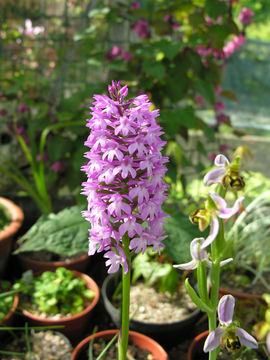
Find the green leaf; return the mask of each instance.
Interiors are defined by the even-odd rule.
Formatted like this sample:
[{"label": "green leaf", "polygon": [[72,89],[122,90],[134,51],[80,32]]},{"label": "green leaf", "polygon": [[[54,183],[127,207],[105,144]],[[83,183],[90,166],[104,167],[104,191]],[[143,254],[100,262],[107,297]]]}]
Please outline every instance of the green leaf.
[{"label": "green leaf", "polygon": [[146,60],[145,62],[144,60],[142,67],[145,72],[155,78],[161,80],[164,75],[166,71],[166,70],[165,66],[159,63],[153,63],[150,61]]},{"label": "green leaf", "polygon": [[178,213],[171,216],[168,221],[164,226],[165,231],[168,236],[164,241],[166,247],[166,251],[173,261],[178,264],[183,263],[189,262],[191,260],[190,249],[190,243],[194,238],[199,237],[203,237],[205,233],[200,232],[197,226],[196,226],[190,222],[189,217],[180,213]]},{"label": "green leaf", "polygon": [[228,13],[228,7],[226,3],[219,0],[206,0],[205,7],[205,9],[209,16],[210,17],[215,19],[216,18],[220,15],[225,14],[227,11]]},{"label": "green leaf", "polygon": [[165,56],[166,57],[171,60],[178,54],[182,46],[181,47],[181,43],[178,42],[180,41],[171,41],[164,39],[161,40],[161,41],[156,44],[160,50],[160,51],[164,52]]},{"label": "green leaf", "polygon": [[18,249],[13,253],[16,254],[24,252],[46,250],[58,254],[70,256],[80,253],[86,253],[88,250],[88,230],[90,226],[88,222],[82,217],[81,212],[82,208],[78,206],[73,206],[62,211],[56,214],[43,215],[27,232],[27,233],[17,241],[20,245]]},{"label": "green leaf", "polygon": [[197,92],[203,96],[204,100],[210,104],[213,104],[215,100],[214,88],[212,84],[203,80],[198,78],[194,82],[194,87]]},{"label": "green leaf", "polygon": [[197,127],[198,123],[197,119],[195,115],[194,110],[191,106],[187,106],[187,107],[180,109],[170,110],[166,110],[161,112],[161,117],[160,117],[163,127],[167,134],[173,136],[179,132],[180,125],[188,129],[195,128]]}]

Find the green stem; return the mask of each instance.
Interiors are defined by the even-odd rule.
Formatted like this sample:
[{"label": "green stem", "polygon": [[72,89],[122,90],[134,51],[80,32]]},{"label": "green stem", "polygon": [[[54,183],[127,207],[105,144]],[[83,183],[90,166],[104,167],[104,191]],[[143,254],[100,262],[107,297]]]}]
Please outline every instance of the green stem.
[{"label": "green stem", "polygon": [[207,287],[207,279],[206,266],[205,261],[200,261],[202,262],[198,262],[197,273],[198,281],[199,293],[202,300],[205,304],[209,305],[209,299]]},{"label": "green stem", "polygon": [[123,246],[123,250],[124,250],[129,268],[128,272],[125,275],[123,266],[122,271],[122,312],[121,316],[122,316],[121,330],[119,335],[118,352],[118,360],[126,360],[126,356],[128,344],[129,332],[129,319],[130,297],[130,284],[131,274],[130,270],[131,262],[131,257],[129,249],[129,238],[125,235],[122,240]]}]

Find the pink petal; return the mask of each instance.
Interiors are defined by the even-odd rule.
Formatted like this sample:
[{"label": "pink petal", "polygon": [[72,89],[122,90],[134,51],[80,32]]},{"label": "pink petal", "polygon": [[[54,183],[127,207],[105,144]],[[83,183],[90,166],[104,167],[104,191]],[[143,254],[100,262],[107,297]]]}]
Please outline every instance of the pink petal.
[{"label": "pink petal", "polygon": [[218,307],[218,313],[219,321],[221,325],[228,325],[232,323],[234,311],[235,303],[235,298],[231,295],[225,295],[220,299]]},{"label": "pink petal", "polygon": [[220,168],[209,171],[204,177],[203,182],[205,186],[209,186],[214,183],[217,183],[221,181],[223,175],[225,174],[226,170],[223,168]]},{"label": "pink petal", "polygon": [[269,331],[266,337],[266,345],[269,356],[270,356],[270,331]]},{"label": "pink petal", "polygon": [[225,200],[215,192],[213,191],[209,191],[209,194],[212,199],[215,203],[218,209],[222,209],[227,208],[227,204]]},{"label": "pink petal", "polygon": [[220,339],[224,332],[224,329],[220,327],[217,327],[215,331],[211,332],[207,337],[204,346],[203,351],[206,352],[207,352],[211,351],[216,348],[220,345]]},{"label": "pink petal", "polygon": [[244,197],[239,197],[241,198],[237,199],[233,207],[231,208],[222,208],[219,212],[218,216],[221,218],[226,219],[228,219],[234,215],[238,212],[242,203],[244,199]]},{"label": "pink petal", "polygon": [[239,338],[241,344],[247,347],[254,349],[258,348],[258,344],[255,338],[253,337],[247,332],[243,329],[239,328],[236,328],[236,334]]}]

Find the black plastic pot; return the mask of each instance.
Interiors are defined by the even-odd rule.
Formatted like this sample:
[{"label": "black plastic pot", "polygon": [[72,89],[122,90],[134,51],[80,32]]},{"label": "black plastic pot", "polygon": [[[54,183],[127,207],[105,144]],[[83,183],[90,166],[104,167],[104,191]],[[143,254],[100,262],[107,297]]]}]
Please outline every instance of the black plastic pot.
[{"label": "black plastic pot", "polygon": [[[130,329],[144,334],[158,341],[161,345],[166,346],[170,346],[179,343],[183,339],[187,338],[194,329],[194,325],[201,316],[202,312],[197,308],[190,314],[182,320],[174,322],[166,323],[156,323],[144,322],[131,319],[130,322]],[[112,304],[111,299],[116,287],[119,282],[119,278],[116,273],[108,276],[103,283],[101,291],[104,305],[114,324],[119,328],[120,326],[120,311]]]}]

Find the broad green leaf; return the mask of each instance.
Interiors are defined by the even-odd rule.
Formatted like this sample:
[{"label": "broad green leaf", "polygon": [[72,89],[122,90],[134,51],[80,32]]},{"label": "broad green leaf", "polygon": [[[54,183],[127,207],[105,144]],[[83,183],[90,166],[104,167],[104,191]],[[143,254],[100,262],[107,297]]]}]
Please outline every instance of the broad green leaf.
[{"label": "broad green leaf", "polygon": [[165,66],[159,63],[153,63],[150,61],[144,61],[142,67],[145,72],[153,77],[158,79],[162,79],[166,71],[166,70]]},{"label": "broad green leaf", "polygon": [[18,249],[13,253],[16,254],[24,252],[46,250],[58,254],[70,256],[80,253],[86,253],[88,250],[88,231],[90,224],[82,217],[81,212],[82,208],[78,206],[72,206],[74,207],[67,208],[56,214],[43,215],[38,220],[18,241],[20,245]]},{"label": "broad green leaf", "polygon": [[215,99],[214,88],[212,84],[203,80],[198,78],[194,82],[194,87],[198,93],[202,95],[204,100],[210,104],[213,104]]}]

